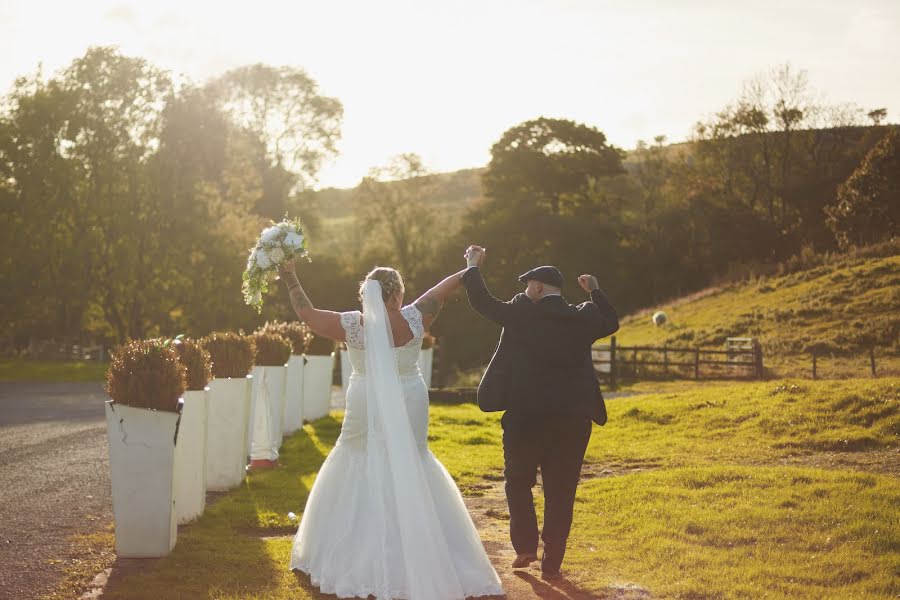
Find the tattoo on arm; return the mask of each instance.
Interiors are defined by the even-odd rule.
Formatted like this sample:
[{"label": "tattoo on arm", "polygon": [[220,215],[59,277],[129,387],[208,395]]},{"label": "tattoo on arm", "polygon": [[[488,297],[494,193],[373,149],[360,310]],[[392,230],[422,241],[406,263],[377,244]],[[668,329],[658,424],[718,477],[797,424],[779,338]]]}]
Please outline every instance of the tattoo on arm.
[{"label": "tattoo on arm", "polygon": [[301,311],[314,307],[305,293],[298,279],[294,276],[293,278],[290,277],[286,278],[286,281],[292,305],[295,311],[302,321]]},{"label": "tattoo on arm", "polygon": [[437,317],[442,308],[443,303],[435,298],[426,295],[415,303],[417,307],[423,315],[430,315],[433,319]]}]

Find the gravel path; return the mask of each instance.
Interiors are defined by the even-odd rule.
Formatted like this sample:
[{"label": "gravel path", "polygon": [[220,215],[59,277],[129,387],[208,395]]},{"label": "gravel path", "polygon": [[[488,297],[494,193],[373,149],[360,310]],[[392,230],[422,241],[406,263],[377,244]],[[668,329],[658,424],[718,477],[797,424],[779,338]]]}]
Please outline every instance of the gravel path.
[{"label": "gravel path", "polygon": [[96,531],[112,521],[111,495],[103,402],[109,399],[100,384],[0,383],[0,598],[33,599],[51,591],[59,580],[67,561],[71,560],[69,539],[74,535]]}]

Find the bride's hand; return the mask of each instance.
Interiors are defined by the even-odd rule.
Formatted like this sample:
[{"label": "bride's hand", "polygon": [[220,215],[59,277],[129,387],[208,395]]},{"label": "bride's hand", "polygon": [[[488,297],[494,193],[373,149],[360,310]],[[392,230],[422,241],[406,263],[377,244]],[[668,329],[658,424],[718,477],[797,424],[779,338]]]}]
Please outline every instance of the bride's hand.
[{"label": "bride's hand", "polygon": [[289,260],[280,264],[278,268],[279,275],[283,276],[291,274],[295,272],[294,264],[294,260]]}]

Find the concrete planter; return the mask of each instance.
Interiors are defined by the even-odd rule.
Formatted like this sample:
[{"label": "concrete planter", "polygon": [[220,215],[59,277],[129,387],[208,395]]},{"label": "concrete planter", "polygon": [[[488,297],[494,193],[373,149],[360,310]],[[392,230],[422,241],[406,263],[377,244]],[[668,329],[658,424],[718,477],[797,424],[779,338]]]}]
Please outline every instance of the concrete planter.
[{"label": "concrete planter", "polygon": [[287,365],[287,370],[285,390],[285,405],[283,433],[288,436],[300,429],[303,424],[303,393],[304,359],[303,355],[292,355]]},{"label": "concrete planter", "polygon": [[433,357],[434,349],[431,348],[420,350],[420,355],[418,359],[419,370],[421,371],[427,387],[431,388],[432,375]]},{"label": "concrete planter", "polygon": [[340,352],[342,384],[343,395],[346,403],[347,392],[349,387],[349,378],[352,371],[352,366],[349,359],[349,351],[343,348]]},{"label": "concrete planter", "polygon": [[250,461],[276,461],[283,438],[283,420],[285,400],[285,387],[287,368],[283,366],[254,366],[252,371],[253,379],[252,410],[252,434],[250,448]]},{"label": "concrete planter", "polygon": [[308,421],[313,421],[328,415],[330,408],[332,377],[335,357],[333,352],[331,355],[325,356],[306,355],[307,362],[304,371],[304,418]]},{"label": "concrete planter", "polygon": [[189,390],[184,393],[184,402],[179,429],[178,439],[175,448],[175,473],[174,477],[176,518],[178,524],[184,524],[197,518],[203,514],[205,508],[207,457],[208,397],[207,390]]},{"label": "concrete planter", "polygon": [[207,451],[207,490],[216,491],[226,491],[239,486],[244,480],[249,449],[248,428],[251,394],[251,375],[244,378],[214,378],[209,385],[209,397]]},{"label": "concrete planter", "polygon": [[173,496],[174,460],[179,414],[175,413],[127,406],[107,401],[106,414],[117,557],[123,558],[166,557],[175,545],[177,536],[177,527]]}]

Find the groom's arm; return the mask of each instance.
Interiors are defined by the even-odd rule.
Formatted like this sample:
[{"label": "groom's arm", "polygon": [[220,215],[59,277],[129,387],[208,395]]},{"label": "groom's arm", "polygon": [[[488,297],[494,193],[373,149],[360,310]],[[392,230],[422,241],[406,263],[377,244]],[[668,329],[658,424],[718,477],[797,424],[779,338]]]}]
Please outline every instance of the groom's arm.
[{"label": "groom's arm", "polygon": [[513,317],[514,310],[512,302],[504,302],[494,297],[489,291],[484,281],[478,266],[471,266],[464,271],[462,278],[462,282],[465,288],[470,305],[477,312],[483,316],[505,327]]},{"label": "groom's arm", "polygon": [[616,332],[619,328],[619,323],[617,313],[611,304],[603,291],[598,288],[590,292],[591,301],[599,310],[597,315],[594,319],[595,323],[595,333],[598,339],[606,337]]},{"label": "groom's arm", "polygon": [[596,277],[589,275],[583,275],[578,278],[579,285],[590,294],[591,302],[582,304],[580,308],[590,321],[589,331],[593,339],[601,339],[614,333],[620,328],[617,314],[604,292],[599,287]]}]

